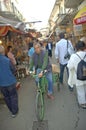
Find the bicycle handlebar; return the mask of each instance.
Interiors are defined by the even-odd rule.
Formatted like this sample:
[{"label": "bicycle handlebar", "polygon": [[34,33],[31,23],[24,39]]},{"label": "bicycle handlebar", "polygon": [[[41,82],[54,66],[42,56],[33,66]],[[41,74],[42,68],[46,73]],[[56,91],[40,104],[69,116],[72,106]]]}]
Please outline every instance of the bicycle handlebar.
[{"label": "bicycle handlebar", "polygon": [[[30,75],[34,77],[34,78],[38,77],[39,74],[35,74],[34,71],[29,71]],[[46,70],[39,72],[43,74],[43,75],[48,71]],[[43,76],[42,75],[42,77],[43,77]],[[40,77],[39,76],[39,78],[40,78]]]}]

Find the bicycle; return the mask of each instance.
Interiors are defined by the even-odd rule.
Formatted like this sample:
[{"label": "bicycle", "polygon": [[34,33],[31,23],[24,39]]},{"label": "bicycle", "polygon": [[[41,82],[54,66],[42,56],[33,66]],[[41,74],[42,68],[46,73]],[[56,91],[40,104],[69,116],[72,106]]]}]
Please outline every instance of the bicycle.
[{"label": "bicycle", "polygon": [[[46,91],[46,87],[48,83],[47,82],[45,75],[47,71],[46,70],[43,72],[43,76],[40,78],[38,78],[38,74],[33,74],[35,73],[30,72],[31,76],[36,79],[36,78],[39,79],[37,83],[37,88],[36,101],[36,116],[38,121],[42,121],[44,118],[45,105],[44,104],[44,95]],[[59,91],[59,81],[58,83],[59,75],[55,73],[53,75],[53,82],[56,83],[57,83],[58,89]]]},{"label": "bicycle", "polygon": [[32,77],[36,79],[36,78],[40,79],[38,81],[37,83],[36,81],[37,85],[36,83],[37,87],[36,101],[36,116],[38,121],[42,121],[44,117],[44,94],[46,90],[45,89],[45,88],[47,84],[46,78],[45,77],[45,73],[47,72],[44,72],[42,77],[41,78],[38,78],[38,75],[39,74],[35,74],[31,72],[29,73],[33,76]]}]

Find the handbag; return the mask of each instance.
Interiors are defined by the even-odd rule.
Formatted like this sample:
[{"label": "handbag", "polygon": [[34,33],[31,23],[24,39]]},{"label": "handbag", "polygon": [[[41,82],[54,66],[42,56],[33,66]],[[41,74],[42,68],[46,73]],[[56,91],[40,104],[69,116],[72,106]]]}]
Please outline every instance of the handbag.
[{"label": "handbag", "polygon": [[67,52],[64,57],[64,59],[70,59],[70,55],[71,56],[68,50],[68,45],[69,43],[67,39]]}]

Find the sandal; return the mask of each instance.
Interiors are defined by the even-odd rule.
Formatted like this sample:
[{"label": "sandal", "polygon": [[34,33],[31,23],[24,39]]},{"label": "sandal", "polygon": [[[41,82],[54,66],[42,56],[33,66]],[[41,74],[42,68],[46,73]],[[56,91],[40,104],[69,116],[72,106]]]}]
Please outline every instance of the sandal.
[{"label": "sandal", "polygon": [[54,100],[54,96],[51,94],[47,94],[47,97],[53,100]]}]

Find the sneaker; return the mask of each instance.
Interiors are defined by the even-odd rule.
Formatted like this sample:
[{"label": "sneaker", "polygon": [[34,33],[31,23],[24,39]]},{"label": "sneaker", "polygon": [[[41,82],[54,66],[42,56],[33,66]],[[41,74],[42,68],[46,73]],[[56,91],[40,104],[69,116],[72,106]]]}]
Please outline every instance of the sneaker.
[{"label": "sneaker", "polygon": [[84,109],[86,109],[86,104],[80,104],[79,106]]},{"label": "sneaker", "polygon": [[18,112],[17,113],[10,115],[14,118],[17,116]]},{"label": "sneaker", "polygon": [[54,96],[51,94],[47,94],[47,97],[53,100],[54,100]]},{"label": "sneaker", "polygon": [[72,87],[68,85],[69,90],[72,92],[73,92],[73,87]]},{"label": "sneaker", "polygon": [[12,114],[12,117],[15,118],[16,116],[16,114]]}]

